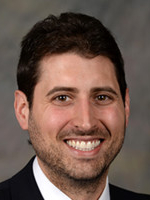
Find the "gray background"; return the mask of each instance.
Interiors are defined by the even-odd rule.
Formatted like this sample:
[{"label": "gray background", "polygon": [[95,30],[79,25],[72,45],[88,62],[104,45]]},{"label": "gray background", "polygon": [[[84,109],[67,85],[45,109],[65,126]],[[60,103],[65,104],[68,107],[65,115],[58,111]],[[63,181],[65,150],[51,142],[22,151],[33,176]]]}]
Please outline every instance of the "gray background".
[{"label": "gray background", "polygon": [[0,0],[0,181],[1,181],[11,176],[24,166],[34,153],[27,142],[27,133],[22,131],[15,118],[13,107],[13,94],[16,88],[17,88],[15,74],[20,50],[19,46],[21,39],[27,32],[35,22],[46,17],[49,14],[58,14],[61,12],[69,11],[82,12],[99,18],[113,33],[117,41],[124,56],[128,85],[129,85],[131,100],[131,111],[130,122],[127,131],[124,147],[119,155],[116,159],[111,168],[109,178],[112,183],[140,192],[150,193],[150,108],[150,87],[149,83],[150,67],[150,0],[22,0]]}]

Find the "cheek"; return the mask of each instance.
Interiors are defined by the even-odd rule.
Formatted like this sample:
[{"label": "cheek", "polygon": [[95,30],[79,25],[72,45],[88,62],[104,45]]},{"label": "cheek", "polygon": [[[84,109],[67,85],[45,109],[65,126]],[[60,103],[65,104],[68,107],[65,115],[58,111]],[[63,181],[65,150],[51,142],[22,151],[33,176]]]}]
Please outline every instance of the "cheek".
[{"label": "cheek", "polygon": [[61,110],[57,108],[58,109],[54,108],[50,108],[52,109],[48,109],[44,112],[43,117],[41,123],[44,130],[44,132],[45,132],[52,135],[52,134],[56,136],[63,128],[67,125],[71,118],[71,115],[69,111],[64,109],[63,111],[61,108]]},{"label": "cheek", "polygon": [[125,116],[124,109],[121,107],[117,106],[113,106],[106,109],[103,109],[99,115],[100,118],[99,118],[102,122],[110,131],[113,135],[118,135],[118,132],[122,132],[124,130],[125,120]]}]

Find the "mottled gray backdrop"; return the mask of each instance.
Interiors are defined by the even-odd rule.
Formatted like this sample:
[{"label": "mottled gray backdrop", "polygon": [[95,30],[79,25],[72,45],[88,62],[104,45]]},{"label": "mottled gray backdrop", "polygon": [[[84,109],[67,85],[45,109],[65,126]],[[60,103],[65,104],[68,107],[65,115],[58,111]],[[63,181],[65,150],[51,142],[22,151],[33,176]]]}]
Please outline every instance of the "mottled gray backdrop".
[{"label": "mottled gray backdrop", "polygon": [[150,193],[150,77],[150,0],[12,0],[0,0],[0,181],[1,181],[11,176],[24,166],[34,153],[27,142],[28,134],[22,131],[17,122],[14,114],[13,103],[14,98],[13,95],[16,88],[16,79],[15,74],[19,55],[21,39],[36,21],[44,18],[49,14],[58,14],[61,12],[69,11],[82,12],[99,18],[113,33],[121,49],[124,56],[128,85],[130,90],[131,102],[131,113],[129,126],[127,130],[126,139],[124,147],[112,166],[109,177],[110,181],[113,183],[136,191]]}]

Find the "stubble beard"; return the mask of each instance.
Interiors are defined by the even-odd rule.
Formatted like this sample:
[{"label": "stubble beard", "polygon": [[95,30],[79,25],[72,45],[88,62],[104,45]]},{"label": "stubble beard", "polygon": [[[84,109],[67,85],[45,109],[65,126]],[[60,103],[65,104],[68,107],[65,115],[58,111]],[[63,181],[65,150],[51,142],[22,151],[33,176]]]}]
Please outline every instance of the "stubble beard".
[{"label": "stubble beard", "polygon": [[[45,174],[49,179],[52,182],[59,188],[65,191],[68,190],[68,182],[70,185],[70,187],[78,188],[78,190],[82,190],[84,188],[90,188],[91,192],[94,192],[95,189],[100,183],[105,181],[108,171],[109,166],[119,152],[123,144],[123,138],[122,141],[118,146],[118,149],[114,151],[113,153],[111,148],[107,151],[111,153],[106,154],[104,160],[110,162],[102,162],[98,161],[93,164],[94,165],[91,164],[89,169],[91,173],[92,174],[88,173],[88,168],[85,170],[84,166],[86,167],[91,160],[84,160],[84,165],[78,169],[79,165],[75,165],[71,160],[64,161],[65,155],[62,154],[61,150],[51,143],[48,147],[45,144],[44,138],[41,137],[41,133],[40,130],[35,121],[31,115],[29,119],[29,129],[30,139],[34,149],[37,156],[42,169]],[[105,134],[109,134],[108,132],[106,133],[102,133]],[[65,132],[63,132],[63,133],[65,136]]]}]

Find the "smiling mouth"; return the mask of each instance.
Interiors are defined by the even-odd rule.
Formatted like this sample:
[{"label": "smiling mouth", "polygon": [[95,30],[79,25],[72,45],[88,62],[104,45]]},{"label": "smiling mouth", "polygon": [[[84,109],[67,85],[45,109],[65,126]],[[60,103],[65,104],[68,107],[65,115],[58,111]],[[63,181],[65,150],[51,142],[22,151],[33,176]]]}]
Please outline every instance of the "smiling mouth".
[{"label": "smiling mouth", "polygon": [[102,141],[99,139],[90,141],[71,140],[66,140],[65,142],[71,147],[77,150],[84,151],[91,151],[98,147],[100,145]]}]

